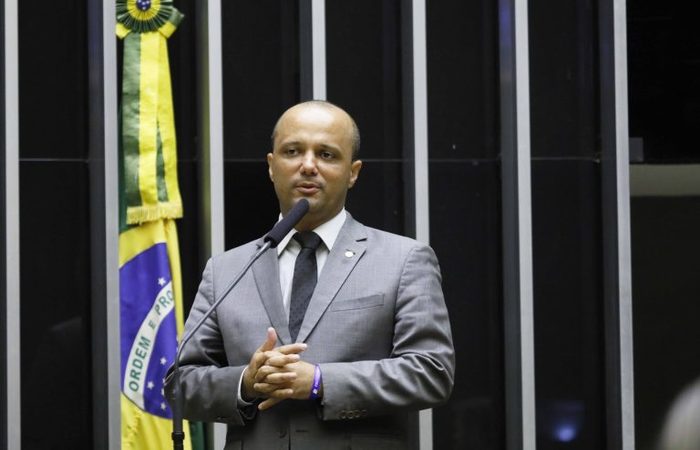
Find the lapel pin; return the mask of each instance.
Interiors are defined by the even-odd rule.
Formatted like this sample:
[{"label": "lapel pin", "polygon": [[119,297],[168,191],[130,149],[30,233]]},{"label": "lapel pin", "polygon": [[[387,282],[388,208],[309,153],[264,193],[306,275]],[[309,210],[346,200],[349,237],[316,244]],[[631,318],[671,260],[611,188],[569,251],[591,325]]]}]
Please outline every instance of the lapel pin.
[{"label": "lapel pin", "polygon": [[346,256],[344,257],[350,258],[354,256],[356,254],[353,251],[349,250],[347,250],[344,255]]}]

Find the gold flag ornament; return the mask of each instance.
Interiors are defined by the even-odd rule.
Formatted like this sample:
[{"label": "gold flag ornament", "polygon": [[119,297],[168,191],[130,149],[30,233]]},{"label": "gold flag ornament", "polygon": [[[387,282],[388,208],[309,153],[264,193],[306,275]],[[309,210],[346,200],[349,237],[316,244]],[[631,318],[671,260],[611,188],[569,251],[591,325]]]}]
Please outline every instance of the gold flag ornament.
[{"label": "gold flag ornament", "polygon": [[121,118],[122,177],[127,224],[132,225],[160,219],[182,218],[183,210],[177,177],[177,157],[170,74],[167,46],[167,39],[175,30],[184,17],[173,5],[171,0],[116,0],[117,22],[116,33],[124,42]]}]

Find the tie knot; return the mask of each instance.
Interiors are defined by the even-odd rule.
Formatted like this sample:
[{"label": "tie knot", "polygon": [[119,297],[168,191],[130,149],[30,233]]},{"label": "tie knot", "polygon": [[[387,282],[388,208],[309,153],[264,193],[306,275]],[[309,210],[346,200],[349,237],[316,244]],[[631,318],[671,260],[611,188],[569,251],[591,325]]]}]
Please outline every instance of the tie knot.
[{"label": "tie knot", "polygon": [[297,232],[294,236],[294,238],[301,246],[303,248],[314,250],[318,248],[321,242],[321,238],[317,234],[312,231],[305,231],[301,232]]}]

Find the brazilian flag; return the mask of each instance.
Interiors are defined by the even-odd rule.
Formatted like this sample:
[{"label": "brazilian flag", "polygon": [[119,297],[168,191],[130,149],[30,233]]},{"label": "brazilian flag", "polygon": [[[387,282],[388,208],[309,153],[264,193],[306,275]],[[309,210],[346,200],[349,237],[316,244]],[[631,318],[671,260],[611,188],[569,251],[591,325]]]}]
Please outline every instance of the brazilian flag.
[{"label": "brazilian flag", "polygon": [[[177,352],[177,338],[182,322],[182,301],[178,241],[176,227],[173,218],[148,222],[121,232],[119,240],[120,281],[121,372],[122,376],[121,396],[122,449],[166,449],[171,447],[172,413],[163,393],[163,384],[165,375]],[[191,448],[187,439],[185,448]]]},{"label": "brazilian flag", "polygon": [[[174,118],[167,47],[167,38],[173,33],[183,17],[168,0],[117,0],[117,34],[124,42],[122,94],[120,109],[120,143],[119,147],[120,215],[119,256],[120,299],[121,389],[121,427],[122,449],[135,450],[167,449],[171,447],[172,412],[164,396],[163,386],[166,373],[177,353],[178,338],[183,330],[183,315],[179,249],[175,219],[182,217],[182,204],[178,184]],[[202,426],[199,424],[186,434],[185,449],[203,448]]]}]

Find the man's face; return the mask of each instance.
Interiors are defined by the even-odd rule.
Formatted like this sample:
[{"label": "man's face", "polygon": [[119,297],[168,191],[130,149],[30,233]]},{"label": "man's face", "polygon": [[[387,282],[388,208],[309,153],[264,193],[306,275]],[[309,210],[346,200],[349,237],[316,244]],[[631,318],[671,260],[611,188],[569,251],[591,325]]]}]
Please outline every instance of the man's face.
[{"label": "man's face", "polygon": [[311,104],[303,104],[292,108],[283,115],[278,124],[272,153],[268,153],[269,174],[274,186],[280,205],[281,212],[284,216],[301,198],[309,200],[310,210],[296,228],[302,231],[312,229],[332,218],[344,207],[347,191],[354,185],[362,165],[361,161],[352,161],[352,126],[349,117],[340,109]]}]

